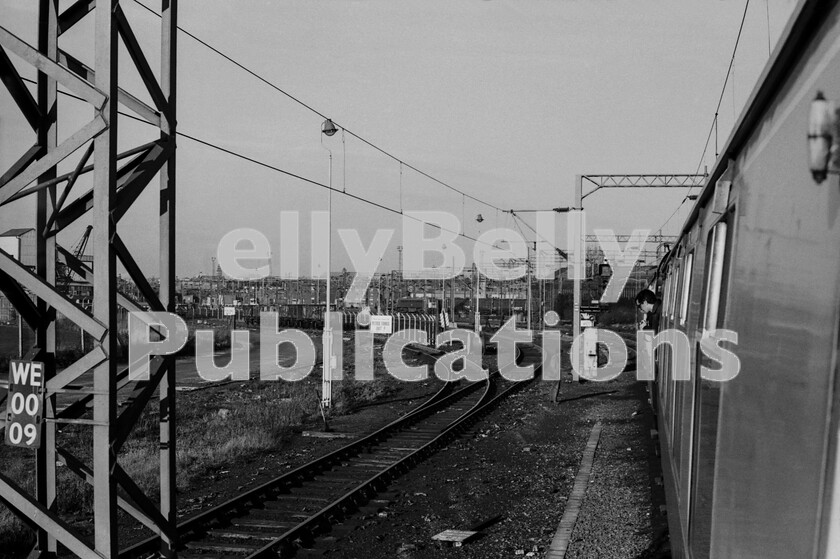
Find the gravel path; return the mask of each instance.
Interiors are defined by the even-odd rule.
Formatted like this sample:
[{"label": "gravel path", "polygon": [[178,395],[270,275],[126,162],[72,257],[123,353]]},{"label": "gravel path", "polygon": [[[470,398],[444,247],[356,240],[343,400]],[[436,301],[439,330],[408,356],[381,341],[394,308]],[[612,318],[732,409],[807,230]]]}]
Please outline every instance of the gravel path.
[{"label": "gravel path", "polygon": [[[637,382],[633,373],[626,373],[610,383],[563,384],[561,404],[550,402],[555,384],[538,381],[500,405],[467,434],[393,483],[389,490],[397,496],[383,511],[369,515],[339,538],[326,553],[327,557],[378,559],[545,557],[570,495],[586,442],[596,421],[601,420],[602,429],[589,486],[565,556],[571,558],[641,558],[666,557],[656,552],[661,542],[655,535],[665,522],[651,502],[651,414],[643,384]],[[496,519],[480,531],[479,536],[459,548],[431,540],[432,536],[448,529],[463,530],[490,519]]]},{"label": "gravel path", "polygon": [[638,400],[624,397],[618,393],[590,405],[584,415],[589,421],[601,420],[603,427],[586,495],[571,538],[571,543],[565,557],[569,559],[597,557],[639,557],[651,543],[651,513],[648,456],[648,446],[639,428],[643,408]]}]

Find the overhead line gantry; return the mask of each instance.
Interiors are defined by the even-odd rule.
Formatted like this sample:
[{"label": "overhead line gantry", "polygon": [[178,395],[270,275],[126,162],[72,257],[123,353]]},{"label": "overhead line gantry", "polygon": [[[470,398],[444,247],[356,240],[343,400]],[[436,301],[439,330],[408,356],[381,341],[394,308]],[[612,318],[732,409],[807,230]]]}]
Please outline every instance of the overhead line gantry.
[{"label": "overhead line gantry", "polygon": [[[576,340],[581,332],[581,279],[584,264],[586,235],[583,214],[583,200],[602,188],[686,188],[703,187],[708,176],[704,174],[592,174],[590,175],[578,175],[575,180],[574,203],[574,211],[570,212],[570,217],[575,219],[578,232],[570,242],[574,272],[573,303],[573,335]],[[583,363],[581,354],[572,357],[580,370],[594,363]],[[584,183],[591,188],[584,193]]]}]

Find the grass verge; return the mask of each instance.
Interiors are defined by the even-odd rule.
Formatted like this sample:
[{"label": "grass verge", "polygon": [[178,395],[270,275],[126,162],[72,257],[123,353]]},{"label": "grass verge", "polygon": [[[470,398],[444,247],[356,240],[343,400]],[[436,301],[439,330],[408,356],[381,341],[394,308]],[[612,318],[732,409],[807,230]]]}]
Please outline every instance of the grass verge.
[{"label": "grass verge", "polygon": [[[207,477],[223,470],[235,471],[236,466],[267,451],[282,451],[285,442],[306,425],[317,421],[320,395],[320,372],[318,368],[301,382],[238,382],[202,390],[178,393],[177,408],[176,486],[181,493],[206,482]],[[118,457],[119,463],[153,501],[159,499],[159,413],[156,405],[150,404],[144,411]],[[360,406],[390,396],[398,390],[400,382],[385,373],[379,354],[375,362],[376,381],[358,381],[354,378],[352,352],[345,353],[345,374],[343,380],[334,382],[333,414],[351,413]],[[92,503],[92,488],[62,465],[58,470],[58,510],[64,519],[84,531],[89,528]],[[24,557],[34,543],[34,533],[23,523],[0,504],[0,557]],[[4,447],[0,451],[0,469],[18,484],[30,490],[34,482],[34,451]],[[75,456],[88,465],[92,462],[91,429],[85,426],[65,425],[59,437],[62,446],[71,449]]]}]

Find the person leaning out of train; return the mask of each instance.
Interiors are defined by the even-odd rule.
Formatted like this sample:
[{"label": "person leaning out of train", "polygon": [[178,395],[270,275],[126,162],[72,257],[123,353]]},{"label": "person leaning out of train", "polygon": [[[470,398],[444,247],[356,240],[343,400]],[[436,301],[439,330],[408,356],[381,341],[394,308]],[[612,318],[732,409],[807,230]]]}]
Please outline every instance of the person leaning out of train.
[{"label": "person leaning out of train", "polygon": [[637,308],[643,313],[642,319],[639,324],[639,329],[652,330],[655,332],[659,332],[659,325],[661,301],[651,289],[644,289],[638,293],[635,300]]}]

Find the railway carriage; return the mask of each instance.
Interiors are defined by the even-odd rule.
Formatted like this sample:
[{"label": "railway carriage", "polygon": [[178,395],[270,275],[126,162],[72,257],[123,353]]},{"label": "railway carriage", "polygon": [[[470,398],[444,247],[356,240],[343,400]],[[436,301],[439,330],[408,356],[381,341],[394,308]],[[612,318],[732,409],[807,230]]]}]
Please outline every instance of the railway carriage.
[{"label": "railway carriage", "polygon": [[[840,558],[840,502],[838,334],[840,307],[840,181],[834,172],[821,182],[811,174],[808,131],[818,90],[829,99],[840,99],[840,5],[836,2],[800,1],[773,56],[725,146],[674,247],[660,264],[657,285],[662,300],[660,327],[680,329],[689,338],[688,372],[679,363],[679,350],[662,345],[657,352],[657,384],[653,388],[674,557],[694,558]],[[716,328],[737,332],[737,343],[724,345],[739,357],[738,375],[725,382],[707,380],[700,374],[701,366],[713,367],[700,349],[700,339]],[[826,141],[840,142],[836,134]]]}]

